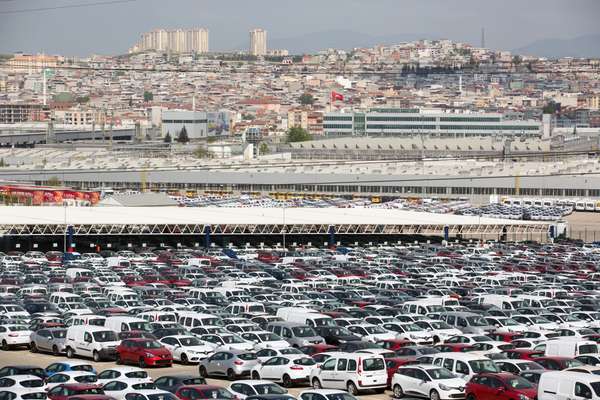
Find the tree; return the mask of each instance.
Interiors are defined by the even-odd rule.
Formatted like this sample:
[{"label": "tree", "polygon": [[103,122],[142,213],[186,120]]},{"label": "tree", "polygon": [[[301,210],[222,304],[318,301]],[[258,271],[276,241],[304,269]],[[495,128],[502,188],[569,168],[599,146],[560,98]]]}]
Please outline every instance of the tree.
[{"label": "tree", "polygon": [[307,141],[312,139],[311,135],[304,129],[300,127],[294,127],[290,129],[289,130],[287,134],[287,141],[288,143],[297,142]]},{"label": "tree", "polygon": [[558,103],[552,101],[548,103],[543,107],[543,114],[554,114],[558,112],[560,107]]},{"label": "tree", "polygon": [[265,155],[270,153],[270,151],[269,147],[266,142],[265,144],[264,142],[260,144],[259,149],[259,154],[261,155]]},{"label": "tree", "polygon": [[5,162],[3,158],[1,158],[0,161],[0,167],[4,167],[6,166]]},{"label": "tree", "polygon": [[189,142],[190,140],[188,135],[187,130],[185,126],[184,125],[180,132],[178,137],[177,140],[178,143],[185,144]]},{"label": "tree", "polygon": [[165,144],[166,143],[170,143],[172,142],[172,138],[169,131],[168,133],[167,131],[167,133],[163,140]]},{"label": "tree", "polygon": [[147,102],[153,101],[153,93],[148,91],[144,91],[143,98],[144,96],[144,101]]},{"label": "tree", "polygon": [[211,158],[212,156],[212,154],[205,148],[206,147],[200,146],[195,149],[194,154],[197,158]]},{"label": "tree", "polygon": [[518,55],[515,55],[512,60],[512,63],[516,66],[520,65],[522,62],[522,57]]},{"label": "tree", "polygon": [[305,93],[300,96],[299,100],[302,105],[312,105],[314,102],[314,98],[311,94],[307,93]]},{"label": "tree", "polygon": [[62,182],[55,176],[53,176],[48,179],[47,184],[48,186],[52,186],[56,187],[57,186],[61,186],[62,184]]}]

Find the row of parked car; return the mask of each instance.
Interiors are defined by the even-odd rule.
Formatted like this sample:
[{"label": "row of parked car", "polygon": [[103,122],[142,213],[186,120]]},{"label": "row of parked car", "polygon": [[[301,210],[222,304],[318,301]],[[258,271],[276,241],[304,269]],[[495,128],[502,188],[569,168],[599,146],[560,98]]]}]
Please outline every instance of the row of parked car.
[{"label": "row of parked car", "polygon": [[[22,348],[71,358],[45,368],[11,365],[0,369],[0,377],[20,381],[22,375],[40,377],[42,386],[16,388],[12,381],[0,382],[0,399],[37,398],[42,394],[72,396],[90,394],[137,400],[160,387],[146,378],[127,387],[104,372],[96,376],[91,364],[73,359],[116,360],[118,364],[133,364],[118,371],[144,371],[148,367],[170,367],[174,362],[198,365],[196,380],[170,393],[183,400],[198,398],[236,396],[241,385],[270,384],[282,393],[256,392],[252,395],[285,395],[285,388],[298,385],[313,387],[302,400],[322,395],[330,399],[390,389],[395,397],[420,396],[435,399],[513,399],[600,398],[600,350],[600,275],[596,270],[600,250],[592,245],[574,244],[453,244],[446,247],[428,244],[393,245],[329,249],[299,248],[293,250],[241,248],[211,249],[144,249],[101,254],[11,253],[0,258],[0,344],[4,351]],[[228,392],[206,386],[201,380],[209,376],[233,381]],[[99,393],[70,393],[71,385],[88,385]],[[162,400],[165,393],[151,399]]]}]

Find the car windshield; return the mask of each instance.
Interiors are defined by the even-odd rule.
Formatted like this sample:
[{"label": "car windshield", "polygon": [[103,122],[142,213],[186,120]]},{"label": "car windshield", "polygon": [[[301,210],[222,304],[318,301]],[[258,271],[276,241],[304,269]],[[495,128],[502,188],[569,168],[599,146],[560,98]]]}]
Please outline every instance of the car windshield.
[{"label": "car windshield", "polygon": [[33,387],[40,387],[44,386],[44,381],[40,379],[34,379],[30,380],[22,381],[20,383],[21,386],[32,388]]},{"label": "car windshield", "polygon": [[509,388],[516,389],[529,389],[534,388],[534,385],[533,385],[527,380],[521,377],[515,377],[507,379],[506,384]]},{"label": "car windshield", "polygon": [[595,344],[587,344],[585,345],[581,345],[579,348],[579,353],[582,354],[587,354],[598,353],[598,346]]},{"label": "car windshield", "polygon": [[129,323],[130,330],[150,331],[151,331],[151,327],[149,323],[145,321],[141,322],[133,322]]},{"label": "car windshield", "polygon": [[455,375],[450,371],[445,368],[437,368],[433,369],[430,369],[426,370],[430,377],[434,380],[447,379],[451,379],[456,378],[456,375]]},{"label": "car windshield", "polygon": [[420,331],[423,329],[418,326],[414,324],[403,324],[402,327],[406,332]]},{"label": "car windshield", "polygon": [[530,317],[531,321],[536,324],[547,324],[552,322],[547,319],[542,317],[537,316],[534,316]]},{"label": "car windshield", "polygon": [[153,394],[147,395],[148,400],[179,400],[174,394],[165,392],[166,393]]},{"label": "car windshield", "polygon": [[133,383],[132,388],[136,390],[151,389],[156,389],[156,385],[155,387],[154,383],[148,382],[144,382],[142,383],[134,384]]},{"label": "car windshield", "polygon": [[144,379],[148,377],[148,373],[145,371],[134,371],[132,372],[127,373],[124,375],[128,378],[133,378]]},{"label": "car windshield", "polygon": [[579,361],[574,359],[570,359],[565,361],[566,368],[570,368],[579,367],[584,365],[583,363]]},{"label": "car windshield", "polygon": [[316,336],[315,330],[309,327],[295,327],[291,329],[293,330],[294,336],[299,337],[311,337]]},{"label": "car windshield", "polygon": [[353,396],[348,393],[333,393],[335,394],[330,394],[326,395],[327,400],[357,400],[357,398]]},{"label": "car windshield", "polygon": [[311,366],[316,364],[316,363],[312,358],[308,357],[303,357],[301,358],[300,358],[293,360],[293,363],[297,365],[307,366]]},{"label": "car windshield", "polygon": [[386,330],[379,326],[375,325],[373,326],[365,326],[364,330],[365,329],[369,334],[377,334],[386,333]]},{"label": "car windshield", "polygon": [[249,360],[256,360],[257,358],[256,354],[254,353],[241,353],[243,354],[238,354],[237,357],[238,358],[242,360],[248,361]]},{"label": "car windshield", "polygon": [[434,321],[429,323],[433,330],[434,329],[440,330],[441,329],[452,329],[452,327],[445,322],[441,321]]},{"label": "car windshield", "polygon": [[274,334],[270,333],[263,333],[255,335],[259,337],[261,341],[277,341],[282,340],[280,337]]},{"label": "car windshield", "polygon": [[66,336],[66,330],[54,330],[56,331],[51,331],[51,335],[55,338],[65,338]]},{"label": "car windshield", "polygon": [[201,391],[200,399],[204,399],[234,399],[234,397],[228,390],[221,388],[213,388],[209,389],[206,389]]},{"label": "car windshield", "polygon": [[513,319],[509,318],[504,318],[506,319],[501,319],[500,322],[505,326],[513,326],[520,325],[518,322]]},{"label": "car windshield", "polygon": [[26,326],[22,326],[21,325],[17,326],[8,326],[8,330],[11,331],[27,331],[29,330]]},{"label": "car windshield", "polygon": [[147,349],[157,349],[162,348],[162,346],[159,342],[155,341],[147,340],[146,341],[142,341],[138,342],[140,347]]},{"label": "car windshield", "polygon": [[317,326],[334,326],[336,325],[335,320],[334,322],[332,318],[317,318],[313,320],[316,327]]},{"label": "car windshield", "polygon": [[385,368],[385,363],[383,358],[368,358],[363,360],[363,369],[365,372],[369,371],[373,371],[384,370]]},{"label": "car windshield", "polygon": [[481,373],[488,372],[495,373],[500,372],[499,368],[495,365],[493,361],[489,360],[475,360],[473,361],[469,361],[468,363],[475,374],[476,373]]},{"label": "car windshield", "polygon": [[95,332],[92,334],[96,342],[109,342],[116,341],[118,340],[116,334],[112,331],[98,331],[100,332]]},{"label": "car windshield", "polygon": [[82,375],[84,376],[75,377],[74,379],[79,383],[92,383],[97,382],[97,377],[94,375]]},{"label": "car windshield", "polygon": [[102,388],[100,387],[91,387],[93,388],[88,388],[84,390],[79,391],[78,395],[79,394],[104,394],[104,392]]},{"label": "car windshield", "polygon": [[254,388],[258,394],[285,394],[288,392],[287,391],[278,385],[274,384],[256,384],[258,385],[254,385]]},{"label": "car windshield", "polygon": [[227,335],[221,337],[224,343],[230,344],[239,343],[244,343],[244,341],[240,338],[234,335]]},{"label": "car windshield", "polygon": [[283,355],[296,354],[304,354],[300,350],[296,348],[291,347],[289,348],[285,348],[280,350],[280,353]]},{"label": "car windshield", "polygon": [[200,340],[194,337],[185,337],[187,338],[183,338],[179,339],[180,342],[182,346],[198,346],[202,345],[202,341],[201,343]]},{"label": "car windshield", "polygon": [[467,316],[466,319],[470,327],[471,326],[488,326],[488,324],[486,320],[480,316]]},{"label": "car windshield", "polygon": [[537,363],[533,362],[524,362],[522,363],[518,363],[517,366],[522,370],[542,370],[545,368],[544,367]]},{"label": "car windshield", "polygon": [[472,340],[476,342],[485,342],[492,341],[492,339],[490,337],[486,336],[471,336]]}]

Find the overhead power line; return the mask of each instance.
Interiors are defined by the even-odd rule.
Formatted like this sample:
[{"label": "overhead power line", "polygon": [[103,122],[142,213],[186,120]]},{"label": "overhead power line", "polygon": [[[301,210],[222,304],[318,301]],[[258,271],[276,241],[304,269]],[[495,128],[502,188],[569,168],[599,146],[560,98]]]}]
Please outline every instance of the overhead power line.
[{"label": "overhead power line", "polygon": [[[77,8],[81,8],[95,6],[108,5],[115,4],[128,3],[138,1],[136,0],[108,0],[106,1],[102,1],[87,3],[83,3],[71,4],[59,6],[53,6],[34,8],[24,9],[10,10],[6,10],[0,11],[0,14],[20,14],[25,13],[47,11],[63,9]],[[1,2],[9,2],[13,0],[1,0]]]}]

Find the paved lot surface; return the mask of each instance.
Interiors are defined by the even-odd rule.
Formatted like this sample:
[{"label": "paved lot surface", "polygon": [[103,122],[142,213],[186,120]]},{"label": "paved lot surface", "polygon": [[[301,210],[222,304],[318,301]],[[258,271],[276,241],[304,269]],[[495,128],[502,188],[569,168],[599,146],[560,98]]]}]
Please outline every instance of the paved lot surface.
[{"label": "paved lot surface", "polygon": [[[19,364],[28,365],[35,365],[44,368],[50,364],[62,360],[69,360],[65,357],[55,357],[51,355],[40,353],[32,353],[27,350],[0,351],[0,368],[9,365]],[[171,374],[175,374],[188,373],[198,375],[198,365],[188,365],[186,366],[176,363],[170,368],[147,368],[149,375],[156,379],[161,376]],[[383,394],[375,395],[363,395],[359,396],[360,400],[391,400],[391,391],[387,391]],[[104,362],[96,363],[87,359],[95,367],[98,372],[117,366],[114,362]],[[230,382],[225,380],[211,379],[207,379],[208,383],[215,384],[224,387],[228,387]],[[296,397],[300,392],[309,386],[304,387],[297,387],[289,389],[289,393]],[[407,396],[403,400],[410,400]]]}]

